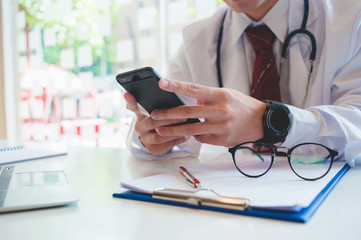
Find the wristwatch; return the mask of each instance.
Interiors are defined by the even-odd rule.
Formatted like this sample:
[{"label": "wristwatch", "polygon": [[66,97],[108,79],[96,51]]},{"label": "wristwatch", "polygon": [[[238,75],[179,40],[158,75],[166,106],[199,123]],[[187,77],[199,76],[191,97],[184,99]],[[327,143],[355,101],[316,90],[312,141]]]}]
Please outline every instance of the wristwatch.
[{"label": "wristwatch", "polygon": [[263,124],[264,136],[261,140],[266,143],[272,144],[277,143],[283,141],[286,137],[290,128],[292,123],[292,119],[291,114],[289,108],[285,104],[275,101],[267,100],[263,100],[267,105],[262,120]]}]

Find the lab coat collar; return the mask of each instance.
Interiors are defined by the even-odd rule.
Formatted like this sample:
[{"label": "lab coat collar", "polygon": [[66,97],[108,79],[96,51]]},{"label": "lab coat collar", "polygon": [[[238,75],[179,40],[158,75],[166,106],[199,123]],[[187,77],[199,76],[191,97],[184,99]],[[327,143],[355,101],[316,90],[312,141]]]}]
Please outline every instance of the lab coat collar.
[{"label": "lab coat collar", "polygon": [[283,43],[287,35],[288,29],[288,20],[287,22],[289,11],[289,0],[279,0],[270,11],[266,14],[262,20],[264,24],[266,24],[272,31],[276,36],[278,40],[282,43]]},{"label": "lab coat collar", "polygon": [[288,18],[289,0],[279,0],[271,10],[266,14],[262,20],[256,22],[251,19],[244,13],[239,13],[232,11],[231,12],[229,21],[231,22],[231,45],[235,45],[238,41],[241,36],[249,25],[255,25],[266,24],[272,31],[281,42],[283,42],[287,34],[288,24],[287,20]]},{"label": "lab coat collar", "polygon": [[231,36],[230,41],[231,46],[236,45],[239,39],[248,26],[253,22],[246,14],[242,13],[238,13],[230,10],[226,20],[227,20],[228,23],[230,23],[230,32]]}]

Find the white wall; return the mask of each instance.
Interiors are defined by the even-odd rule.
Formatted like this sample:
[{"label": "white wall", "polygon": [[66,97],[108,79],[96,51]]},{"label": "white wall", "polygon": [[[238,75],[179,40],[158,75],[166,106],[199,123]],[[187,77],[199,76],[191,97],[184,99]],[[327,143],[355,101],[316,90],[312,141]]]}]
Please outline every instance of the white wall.
[{"label": "white wall", "polygon": [[[0,35],[1,39],[0,44],[2,44],[0,54],[3,60],[0,64],[0,78],[3,77],[0,81],[0,92],[1,96],[0,105],[1,108],[0,113],[0,138],[6,138],[11,141],[17,140],[19,131],[18,130],[19,121],[17,116],[18,110],[18,84],[16,72],[15,55],[15,29],[14,27],[15,19],[14,15],[15,11],[14,7],[17,5],[16,1],[9,0],[1,1],[1,24]],[[3,131],[6,125],[6,132]]]}]

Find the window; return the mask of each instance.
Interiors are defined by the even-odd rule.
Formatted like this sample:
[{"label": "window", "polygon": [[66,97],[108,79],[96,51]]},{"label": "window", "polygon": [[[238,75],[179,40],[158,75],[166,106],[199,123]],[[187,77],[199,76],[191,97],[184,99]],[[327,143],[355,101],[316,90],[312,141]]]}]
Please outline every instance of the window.
[{"label": "window", "polygon": [[16,14],[17,58],[20,92],[19,114],[20,120],[20,135],[23,140],[63,142],[78,145],[118,147],[123,146],[131,114],[125,107],[121,88],[115,81],[116,74],[128,70],[145,66],[153,66],[162,74],[166,74],[168,60],[174,54],[181,43],[181,30],[186,24],[209,16],[215,12],[221,1],[211,0],[133,0],[18,0],[18,10]]}]

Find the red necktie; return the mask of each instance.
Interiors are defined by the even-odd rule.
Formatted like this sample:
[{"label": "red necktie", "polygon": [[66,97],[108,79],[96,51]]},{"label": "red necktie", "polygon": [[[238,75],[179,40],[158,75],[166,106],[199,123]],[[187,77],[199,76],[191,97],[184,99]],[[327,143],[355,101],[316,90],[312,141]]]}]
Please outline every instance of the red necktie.
[{"label": "red necktie", "polygon": [[277,68],[275,63],[275,59],[273,51],[273,43],[276,38],[272,31],[265,25],[261,25],[254,27],[249,27],[246,29],[246,33],[252,45],[255,52],[255,57],[254,68],[252,77],[251,92],[251,96],[260,100],[274,100],[279,101],[281,100],[280,95],[279,77]]}]

